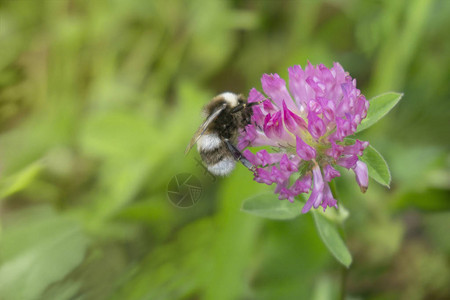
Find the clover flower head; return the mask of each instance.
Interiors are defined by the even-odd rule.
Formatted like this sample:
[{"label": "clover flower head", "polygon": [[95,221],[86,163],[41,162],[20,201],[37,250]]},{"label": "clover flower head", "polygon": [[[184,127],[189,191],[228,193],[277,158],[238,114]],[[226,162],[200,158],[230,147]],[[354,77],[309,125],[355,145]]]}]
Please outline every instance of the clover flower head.
[{"label": "clover flower head", "polygon": [[261,150],[253,154],[248,148],[242,154],[257,167],[254,176],[255,181],[270,185],[276,183],[275,193],[279,194],[279,200],[287,199],[292,203],[297,195],[311,191],[309,198],[301,211],[306,214],[312,207],[337,207],[337,202],[330,189],[329,182],[340,174],[335,165],[351,169],[355,172],[357,182],[363,192],[368,188],[368,172],[366,164],[359,159],[369,142],[357,140],[351,145],[343,139],[355,133],[358,125],[366,117],[369,103],[356,86],[356,80],[351,78],[338,62],[329,69],[322,64],[315,66],[309,63],[304,69],[297,65],[289,68],[289,82],[287,87],[285,81],[277,74],[264,74],[261,80],[265,95],[253,89],[249,92],[248,103],[263,101],[261,105],[253,106],[252,122],[241,132],[238,142],[238,148],[269,146],[274,151]]}]

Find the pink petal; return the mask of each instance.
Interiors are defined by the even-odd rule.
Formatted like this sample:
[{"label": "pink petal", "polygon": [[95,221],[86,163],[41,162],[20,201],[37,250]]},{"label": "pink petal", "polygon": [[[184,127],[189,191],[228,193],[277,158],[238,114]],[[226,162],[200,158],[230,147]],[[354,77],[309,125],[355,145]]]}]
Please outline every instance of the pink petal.
[{"label": "pink petal", "polygon": [[271,155],[271,154],[268,153],[267,150],[263,149],[264,150],[259,151],[256,153],[256,157],[258,158],[261,163],[262,166],[266,166],[272,164],[273,162]]},{"label": "pink petal", "polygon": [[304,160],[308,161],[316,157],[316,150],[312,147],[303,141],[300,137],[296,136],[296,151],[299,156]]},{"label": "pink petal", "polygon": [[343,156],[342,156],[335,162],[339,165],[344,167],[348,169],[353,168],[356,164],[358,160],[358,159],[357,155],[345,155]]},{"label": "pink petal", "polygon": [[292,193],[293,192],[289,189],[285,187],[282,187],[279,193],[279,200],[287,199],[292,203],[294,202],[295,198],[296,195]]},{"label": "pink petal", "polygon": [[276,111],[277,109],[270,100],[267,100],[262,103],[263,105],[264,110],[269,113],[272,113]]},{"label": "pink petal", "polygon": [[297,195],[301,194],[302,193],[307,193],[311,188],[312,180],[311,175],[306,175],[301,178],[302,179],[297,179],[291,188],[292,191]]},{"label": "pink petal", "polygon": [[359,156],[363,155],[363,151],[366,149],[369,144],[369,142],[365,141],[356,140],[354,145],[344,146],[344,148],[342,154],[349,155],[349,154],[354,155],[359,155]]},{"label": "pink petal", "polygon": [[255,175],[254,179],[256,182],[263,183],[270,185],[274,183],[273,178],[272,180],[271,172],[268,170],[264,168],[258,168],[255,173]]},{"label": "pink petal", "polygon": [[305,73],[299,65],[288,68],[289,76],[289,89],[299,108],[300,108],[300,113],[307,109],[309,100],[314,98],[314,92],[310,86],[305,81],[306,77]]},{"label": "pink petal", "polygon": [[334,198],[330,189],[329,185],[327,183],[324,185],[323,194],[324,195],[323,197],[322,206],[325,212],[327,206],[330,207],[336,207],[337,209],[337,200],[335,199]]},{"label": "pink petal", "polygon": [[333,178],[341,176],[340,175],[340,173],[330,165],[329,164],[324,167],[324,177],[325,181],[330,182]]},{"label": "pink petal", "polygon": [[253,113],[251,121],[255,124],[259,126],[263,126],[264,122],[265,115],[262,110],[261,107],[257,106],[255,106],[251,109],[253,109]]},{"label": "pink petal", "polygon": [[253,165],[257,166],[262,164],[258,157],[249,150],[247,149],[245,149],[242,153],[245,158],[250,161]]},{"label": "pink petal", "polygon": [[330,156],[336,160],[337,159],[341,156],[343,151],[344,147],[341,145],[336,144],[333,140],[331,143],[331,148],[329,149],[327,149],[326,153],[329,157]]},{"label": "pink petal", "polygon": [[286,154],[283,154],[283,155],[280,161],[280,169],[283,171],[292,173],[298,171],[296,164],[291,161]]},{"label": "pink petal", "polygon": [[264,74],[261,80],[263,90],[275,103],[278,107],[282,108],[282,102],[285,101],[289,109],[293,111],[298,111],[299,109],[293,101],[286,87],[285,81],[277,74]]},{"label": "pink petal", "polygon": [[308,114],[308,130],[313,137],[317,140],[318,139],[325,134],[326,130],[326,127],[322,119],[319,118],[315,113],[310,111]]},{"label": "pink petal", "polygon": [[247,147],[251,144],[252,144],[255,139],[256,139],[257,135],[256,129],[254,125],[251,124],[246,126],[245,131],[242,132],[238,139],[238,143],[237,147],[240,151],[241,150]]},{"label": "pink petal", "polygon": [[303,213],[307,213],[316,202],[320,203],[322,200],[323,196],[322,192],[321,192],[314,190],[313,190],[309,198],[303,207],[301,212]]},{"label": "pink petal", "polygon": [[302,210],[302,213],[307,213],[313,205],[315,209],[316,208],[321,204],[323,197],[323,192],[324,184],[320,168],[317,164],[313,169],[313,178],[314,184],[313,189],[309,198]]},{"label": "pink petal", "polygon": [[266,117],[264,123],[264,131],[267,137],[272,138],[270,139],[282,138],[282,133],[283,135],[284,128],[281,115],[281,111],[277,111],[272,117],[269,113]]},{"label": "pink petal", "polygon": [[287,129],[291,132],[295,134],[302,130],[305,130],[307,126],[305,121],[300,117],[288,109],[286,105],[285,101],[283,101],[283,119]]},{"label": "pink petal", "polygon": [[266,99],[264,95],[254,88],[252,88],[249,93],[248,102],[249,103],[262,101],[262,100]]},{"label": "pink petal", "polygon": [[363,162],[359,160],[356,162],[356,166],[353,168],[353,172],[354,170],[356,176],[356,180],[362,192],[365,193],[368,187],[368,170],[367,165]]}]

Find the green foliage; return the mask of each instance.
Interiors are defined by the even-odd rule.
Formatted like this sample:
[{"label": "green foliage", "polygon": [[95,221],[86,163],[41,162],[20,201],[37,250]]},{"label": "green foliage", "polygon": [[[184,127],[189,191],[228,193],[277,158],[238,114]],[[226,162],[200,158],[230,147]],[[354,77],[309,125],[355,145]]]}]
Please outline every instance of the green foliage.
[{"label": "green foliage", "polygon": [[[364,151],[363,155],[360,157],[362,161],[366,163],[369,172],[369,176],[379,183],[389,188],[391,181],[391,175],[388,164],[383,157],[373,146],[369,144],[369,145]],[[354,144],[356,140],[349,138],[345,138],[344,141],[347,144]]]},{"label": "green foliage", "polygon": [[3,187],[4,188],[0,187],[0,199],[3,199],[27,187],[35,178],[39,173],[42,167],[40,163],[35,163],[28,166],[23,170],[20,171],[16,174],[11,175],[8,179],[3,179]]},{"label": "green foliage", "polygon": [[317,230],[322,240],[332,255],[342,264],[348,268],[352,262],[352,256],[347,248],[345,243],[342,239],[335,224],[326,218],[321,214],[313,210],[313,214]]},{"label": "green foliage", "polygon": [[370,145],[365,149],[361,160],[366,163],[370,177],[377,181],[379,183],[387,187],[389,187],[391,180],[391,176],[388,165],[384,159],[378,151]]},{"label": "green foliage", "polygon": [[27,223],[9,227],[3,235],[0,249],[1,261],[5,262],[0,266],[0,294],[6,299],[36,299],[45,290],[47,286],[63,278],[82,262],[89,243],[87,237],[83,234],[79,225],[75,222],[66,217],[58,216],[51,212],[35,212],[27,218]]},{"label": "green foliage", "polygon": [[[348,296],[369,298],[449,298],[449,272],[444,268],[449,246],[445,233],[449,196],[448,111],[448,79],[450,43],[448,37],[450,2],[438,0],[333,2],[327,1],[105,1],[64,0],[58,1],[3,1],[0,6],[0,210],[0,299],[317,299],[338,297],[341,279],[327,247],[346,265],[350,263],[342,244],[338,228],[343,227],[354,262],[348,272]],[[253,87],[260,88],[261,74],[277,72],[286,79],[287,67],[297,64],[305,65],[309,59],[313,64],[339,62],[357,80],[359,88],[368,98],[391,89],[406,93],[400,107],[392,110],[402,95],[394,93],[372,98],[369,113],[357,137],[371,142],[389,162],[392,180],[383,158],[370,146],[364,156],[371,177],[392,190],[373,184],[363,196],[354,182],[354,174],[343,173],[336,181],[340,210],[316,211],[285,222],[263,219],[241,212],[240,207],[268,216],[267,206],[277,205],[277,218],[297,215],[302,203],[288,203],[274,198],[256,198],[268,189],[255,181],[240,164],[229,178],[212,178],[196,163],[197,151],[182,155],[186,145],[201,121],[200,108],[214,95],[227,90],[245,94]],[[194,174],[202,182],[203,198],[192,208],[179,209],[167,200],[167,186],[173,175],[186,172]],[[378,289],[386,281],[393,285]],[[383,117],[377,126],[368,127]]]},{"label": "green foliage", "polygon": [[287,220],[295,218],[301,214],[301,207],[297,204],[293,204],[287,201],[277,200],[275,195],[271,192],[267,192],[265,193],[253,196],[250,198],[245,200],[242,205],[242,210],[248,213],[270,219],[281,220]]},{"label": "green foliage", "polygon": [[[348,211],[341,207],[338,214],[333,210],[329,209],[326,213],[319,210],[313,210],[312,213],[314,217],[316,229],[323,242],[332,255],[341,263],[348,268],[351,264],[352,258],[350,253],[340,235],[337,229],[337,225],[342,223],[348,216]],[[274,194],[270,192],[266,192],[254,196],[244,201],[241,209],[245,212],[253,215],[269,219],[278,220],[288,220],[293,219],[302,215],[301,208],[306,199],[301,198],[303,203],[300,206],[299,203],[291,203],[287,201],[281,201],[275,198]]]},{"label": "green foliage", "polygon": [[389,112],[400,100],[404,95],[400,93],[389,92],[377,96],[369,100],[369,104],[370,103],[366,118],[362,120],[361,124],[357,127],[357,133],[371,126],[377,122]]}]

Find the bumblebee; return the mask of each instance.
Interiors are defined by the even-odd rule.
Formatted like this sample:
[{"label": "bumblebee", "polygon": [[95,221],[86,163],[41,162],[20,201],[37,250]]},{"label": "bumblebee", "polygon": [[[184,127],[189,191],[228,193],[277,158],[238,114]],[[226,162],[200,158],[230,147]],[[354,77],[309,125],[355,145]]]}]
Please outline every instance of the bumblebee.
[{"label": "bumblebee", "polygon": [[234,145],[240,130],[245,128],[250,123],[253,112],[251,107],[260,103],[258,102],[247,103],[246,99],[243,95],[239,95],[229,92],[225,92],[213,98],[203,109],[205,120],[195,133],[185,151],[186,155],[197,142],[197,148],[202,160],[209,172],[215,175],[225,176],[231,173],[235,167],[236,161],[240,161],[245,167],[254,172],[256,169],[242,154]]}]

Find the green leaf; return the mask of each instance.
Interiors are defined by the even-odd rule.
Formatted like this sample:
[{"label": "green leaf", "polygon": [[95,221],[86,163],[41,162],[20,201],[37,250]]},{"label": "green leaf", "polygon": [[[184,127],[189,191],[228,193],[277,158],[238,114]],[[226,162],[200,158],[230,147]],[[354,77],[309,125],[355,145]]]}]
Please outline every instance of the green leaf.
[{"label": "green leaf", "polygon": [[391,180],[391,176],[390,171],[388,165],[385,160],[379,152],[373,147],[369,145],[364,151],[363,155],[360,159],[366,163],[368,170],[369,176],[376,181],[384,186],[389,187]]},{"label": "green leaf", "polygon": [[278,200],[274,194],[270,192],[266,192],[255,196],[248,199],[244,201],[241,209],[246,212],[254,215],[266,218],[278,220],[286,220],[295,218],[301,214],[301,208],[298,203],[292,203],[288,201]]},{"label": "green leaf", "polygon": [[[324,211],[321,209],[314,210],[333,223],[341,225],[349,216],[349,212],[344,206],[341,202],[339,205],[339,209],[326,209],[328,210]],[[307,199],[301,195],[304,200],[305,203]],[[332,184],[331,182],[330,185]]]},{"label": "green leaf", "polygon": [[35,178],[40,172],[43,166],[39,163],[33,163],[22,170],[13,175],[12,175],[5,179],[0,182],[0,199],[2,199],[20,191],[27,187]]},{"label": "green leaf", "polygon": [[66,281],[63,280],[62,282],[59,282],[48,287],[45,291],[39,298],[39,300],[51,299],[64,300],[77,299],[77,295],[82,287],[81,281],[76,281],[72,280]]},{"label": "green leaf", "polygon": [[363,119],[361,123],[358,127],[356,132],[359,132],[371,126],[377,122],[389,112],[400,100],[403,96],[403,93],[389,92],[377,96],[369,100],[370,105],[367,114],[367,118]]},{"label": "green leaf", "polygon": [[30,220],[12,228],[6,228],[3,233],[0,249],[0,294],[3,299],[35,299],[51,285],[61,280],[82,262],[88,245],[88,238],[84,235],[80,226],[74,221],[67,217],[46,214],[36,220]]},{"label": "green leaf", "polygon": [[342,264],[348,268],[352,262],[352,258],[350,253],[339,233],[337,227],[337,225],[328,220],[325,216],[314,210],[312,211],[314,218],[316,227],[318,231],[320,237],[328,249],[335,258]]},{"label": "green leaf", "polygon": [[[154,128],[151,128],[148,123],[142,116],[123,113],[123,112],[112,112],[108,113],[99,113],[88,116],[80,133],[80,140],[83,151],[90,155],[97,156],[105,159],[109,158],[113,160],[122,159],[132,157],[143,157],[142,153],[143,149],[148,149],[152,154],[159,143],[155,143],[154,140],[158,135]],[[147,134],[142,134],[144,132]]]}]

